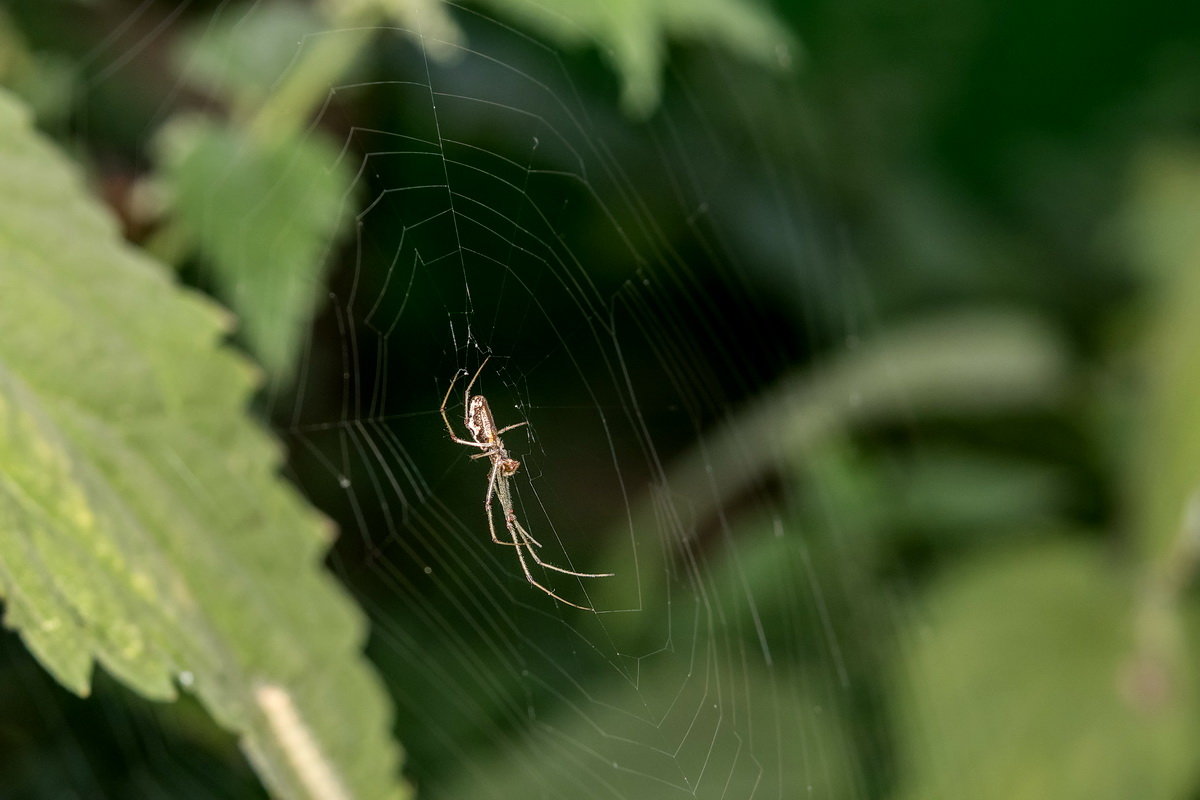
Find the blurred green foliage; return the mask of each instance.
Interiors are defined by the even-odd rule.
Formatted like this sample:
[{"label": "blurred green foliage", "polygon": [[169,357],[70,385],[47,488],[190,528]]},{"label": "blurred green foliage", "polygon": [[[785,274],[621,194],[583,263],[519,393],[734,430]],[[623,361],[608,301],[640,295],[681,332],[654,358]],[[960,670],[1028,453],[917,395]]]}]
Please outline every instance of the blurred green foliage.
[{"label": "blurred green foliage", "polygon": [[[1192,4],[987,3],[969,0],[778,3],[774,12],[725,0],[622,4],[483,2],[464,10],[420,0],[192,4],[96,3],[91,25],[66,25],[38,1],[18,1],[0,32],[0,81],[24,96],[42,124],[72,148],[136,239],[238,312],[241,342],[265,368],[277,423],[319,382],[298,365],[335,383],[345,365],[321,347],[332,325],[323,298],[350,286],[377,301],[362,330],[403,303],[390,277],[391,240],[347,245],[354,212],[381,187],[435,184],[416,158],[350,175],[362,152],[388,152],[400,137],[433,139],[416,118],[431,101],[387,86],[348,98],[334,87],[421,77],[483,52],[549,82],[513,103],[532,118],[549,117],[562,96],[578,102],[582,134],[637,180],[638,202],[605,214],[556,185],[552,237],[589,256],[583,270],[621,317],[625,281],[643,282],[658,309],[632,305],[622,321],[660,321],[673,340],[628,338],[626,369],[663,462],[660,492],[624,500],[581,472],[565,499],[607,565],[622,556],[622,525],[653,532],[667,507],[687,510],[683,534],[649,550],[651,560],[590,591],[597,605],[613,606],[637,590],[649,609],[662,607],[676,560],[700,562],[721,619],[691,643],[731,666],[726,637],[740,646],[747,712],[759,716],[767,753],[802,740],[805,758],[726,764],[728,797],[797,789],[832,797],[1193,797],[1197,789],[1196,730],[1195,501],[1200,469],[1200,160],[1196,154],[1200,11]],[[405,551],[399,567],[344,535],[336,561],[378,625],[372,655],[399,705],[398,733],[411,755],[409,770],[427,796],[563,796],[578,786],[578,753],[617,764],[608,786],[619,796],[656,797],[651,774],[694,771],[737,746],[724,740],[709,753],[655,753],[663,741],[685,742],[690,720],[656,706],[653,729],[619,710],[697,687],[670,661],[647,663],[637,693],[588,661],[570,676],[595,701],[583,715],[553,686],[530,689],[502,670],[487,684],[455,661],[494,655],[471,618],[424,620],[411,612],[429,553]],[[60,771],[69,786],[135,787],[146,796],[199,796],[250,783],[222,740],[185,710],[171,722],[110,686],[94,717],[43,687],[0,697],[16,752],[46,765],[0,774],[9,795],[56,796]],[[210,788],[169,764],[146,781],[138,746],[106,753],[106,768],[83,767],[116,712],[214,755]],[[472,135],[464,145],[501,154],[490,175],[530,162],[530,131],[495,108],[458,112],[446,96],[441,120]],[[354,509],[322,470],[336,446],[292,453],[292,476],[346,530],[384,526],[390,508]],[[666,614],[572,620],[640,653],[701,611],[676,595]],[[32,319],[4,331],[22,352],[88,366],[86,342],[64,343]],[[548,364],[527,389],[544,411],[598,403],[569,393],[568,371]],[[361,378],[393,389],[397,415],[429,413],[437,393],[382,371]],[[550,661],[576,656],[545,618],[513,612]],[[668,360],[695,364],[696,397],[679,412],[661,369]],[[468,97],[500,92],[494,71],[461,68],[453,89]],[[584,156],[542,138],[539,167],[571,171]],[[479,178],[456,177],[459,192],[506,210],[509,198]],[[434,301],[405,309],[423,331],[444,327],[448,309]],[[588,191],[613,199],[627,189],[590,161]],[[612,441],[568,425],[577,454],[607,450]],[[39,679],[15,654],[0,669],[28,687]],[[42,709],[59,704],[79,736],[73,741]],[[413,374],[432,374],[446,364],[408,352]],[[526,168],[510,178],[529,197],[545,199]],[[383,203],[375,213],[405,222],[422,214]],[[387,350],[363,350],[355,366],[387,361]],[[58,372],[72,387],[90,386],[75,366]],[[347,411],[334,403],[313,413],[320,423]],[[131,403],[152,396],[128,375]],[[414,270],[430,297],[445,286]],[[547,703],[531,727],[519,710]],[[628,501],[633,523],[611,516]],[[411,48],[423,40],[433,67]],[[449,683],[457,706],[440,706]]]}]

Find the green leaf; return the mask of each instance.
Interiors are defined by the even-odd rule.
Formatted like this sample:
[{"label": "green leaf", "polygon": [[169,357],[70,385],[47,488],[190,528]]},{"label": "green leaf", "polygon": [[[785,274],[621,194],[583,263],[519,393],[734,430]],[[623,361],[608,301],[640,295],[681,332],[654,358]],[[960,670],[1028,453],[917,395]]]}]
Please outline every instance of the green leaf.
[{"label": "green leaf", "polygon": [[[490,7],[560,46],[575,47],[593,43],[616,69],[622,79],[622,102],[628,114],[647,116],[659,102],[662,69],[667,57],[667,41],[670,37],[710,42],[743,58],[774,68],[787,68],[794,62],[797,45],[783,25],[764,5],[750,0],[583,0],[480,0],[479,4]],[[453,57],[464,38],[460,29],[439,3],[428,0],[320,0],[330,17],[337,22],[359,21],[365,24],[386,17],[418,34],[429,54],[442,60]]]},{"label": "green leaf", "polygon": [[307,6],[277,1],[237,7],[196,28],[183,37],[174,55],[182,79],[228,104],[233,121],[263,140],[276,142],[294,136],[306,127],[312,114],[348,76],[372,37],[371,20],[347,21],[348,28],[328,29],[323,18]]},{"label": "green leaf", "polygon": [[785,28],[763,5],[745,0],[613,0],[605,3],[592,0],[560,0],[551,4],[534,0],[483,0],[489,5],[560,45],[575,46],[585,42],[594,43],[622,77],[622,100],[627,112],[643,117],[658,104],[661,88],[661,71],[666,58],[667,37],[708,41],[746,59],[778,69],[792,64],[796,45]]},{"label": "green leaf", "polygon": [[64,123],[72,103],[77,97],[79,91],[75,84],[75,70],[69,58],[60,54],[32,49],[4,9],[0,6],[0,84],[10,89],[27,103],[35,116],[44,125],[60,125]]},{"label": "green leaf", "polygon": [[1139,413],[1137,461],[1129,471],[1135,528],[1146,553],[1157,560],[1160,569],[1177,575],[1192,569],[1199,557],[1195,510],[1200,499],[1200,404],[1195,397],[1200,375],[1200,259],[1200,151],[1158,151],[1141,160],[1136,190],[1128,216],[1133,256],[1155,279],[1147,308],[1150,312],[1149,329],[1143,352],[1146,390]]},{"label": "green leaf", "polygon": [[236,108],[254,108],[261,104],[309,45],[309,37],[317,38],[322,29],[322,20],[308,7],[291,3],[268,2],[246,9],[235,9],[189,31],[181,40],[173,55],[183,79],[217,97],[228,101]]},{"label": "green leaf", "polygon": [[1182,798],[1197,776],[1195,691],[1180,629],[1171,638],[1172,646],[1149,654],[1140,647],[1139,621],[1133,613],[1136,583],[1110,567],[1098,551],[1086,545],[1058,543],[988,557],[958,567],[933,588],[903,638],[895,682],[903,798],[1064,799]]},{"label": "green leaf", "polygon": [[464,34],[448,11],[448,4],[438,0],[317,0],[318,5],[335,24],[367,26],[385,24],[395,25],[408,32],[432,58],[442,61],[450,60],[461,55],[464,42]]},{"label": "green leaf", "polygon": [[147,698],[170,699],[180,684],[197,695],[220,724],[234,731],[262,780],[277,796],[293,798],[398,798],[408,796],[397,778],[399,750],[390,739],[387,697],[361,655],[365,620],[320,564],[330,539],[330,526],[279,478],[280,448],[245,412],[257,373],[221,341],[228,319],[211,303],[174,285],[163,268],[121,242],[114,220],[84,194],[79,174],[31,129],[27,113],[8,95],[0,92],[0,296],[0,491],[0,584],[7,620],[46,669],[73,692],[87,694],[94,661]]},{"label": "green leaf", "polygon": [[177,119],[162,132],[161,153],[164,180],[174,198],[175,220],[199,249],[220,294],[240,317],[242,336],[275,381],[286,383],[292,374],[303,335],[319,298],[324,296],[324,268],[332,246],[350,218],[346,208],[354,177],[339,159],[337,150],[320,135],[263,141],[241,130],[198,118]]}]

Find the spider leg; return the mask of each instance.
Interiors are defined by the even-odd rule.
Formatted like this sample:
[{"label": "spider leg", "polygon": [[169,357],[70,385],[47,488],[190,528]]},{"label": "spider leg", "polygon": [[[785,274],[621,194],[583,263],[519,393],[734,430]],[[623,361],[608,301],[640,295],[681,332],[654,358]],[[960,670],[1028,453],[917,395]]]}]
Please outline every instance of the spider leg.
[{"label": "spider leg", "polygon": [[464,425],[470,429],[470,398],[471,390],[477,379],[490,359],[489,355],[482,362],[468,384],[464,393]]},{"label": "spider leg", "polygon": [[[498,493],[501,498],[502,504],[506,505],[506,527],[513,540],[521,567],[528,581],[534,586],[555,599],[568,605],[585,610],[596,611],[591,607],[582,605],[566,600],[535,580],[524,557],[523,548],[527,549],[529,554],[535,562],[542,566],[562,573],[580,577],[606,577],[612,575],[604,574],[592,574],[573,572],[544,562],[537,554],[533,546],[538,543],[519,522],[511,511],[511,497],[507,490],[507,483],[503,483]],[[505,481],[504,476],[498,476],[498,481]]]},{"label": "spider leg", "polygon": [[[521,567],[528,582],[548,595],[562,603],[583,610],[596,612],[594,608],[578,604],[565,599],[561,597],[546,587],[536,581],[531,573],[522,553],[522,543],[515,541],[516,535],[514,532],[514,540],[512,544],[516,545],[516,550]],[[532,547],[529,553],[533,554]]]},{"label": "spider leg", "polygon": [[[536,563],[545,568],[565,574],[578,577],[612,577],[616,573],[583,573],[565,569],[554,565],[542,560],[532,547],[528,550],[530,555]],[[532,538],[524,528],[514,519],[512,522],[521,534],[531,540]]]},{"label": "spider leg", "polygon": [[447,430],[452,440],[457,443],[472,446],[484,448],[492,446],[489,444],[460,438],[453,430],[446,412],[447,404],[451,393],[459,373],[456,373],[449,386],[439,410]]},{"label": "spider leg", "polygon": [[[520,538],[533,545],[530,549],[530,553],[533,554],[533,547],[542,547],[541,543],[536,540],[517,520],[514,513],[506,519],[506,527],[514,526],[520,534]],[[542,563],[540,559],[536,559],[538,563]]]},{"label": "spider leg", "polygon": [[484,359],[473,376],[466,389],[466,394],[469,396],[471,389],[479,376],[490,359],[490,355]]},{"label": "spider leg", "polygon": [[529,424],[527,421],[522,422],[507,426],[497,431],[494,435],[499,436],[507,432],[519,427],[524,426]]}]

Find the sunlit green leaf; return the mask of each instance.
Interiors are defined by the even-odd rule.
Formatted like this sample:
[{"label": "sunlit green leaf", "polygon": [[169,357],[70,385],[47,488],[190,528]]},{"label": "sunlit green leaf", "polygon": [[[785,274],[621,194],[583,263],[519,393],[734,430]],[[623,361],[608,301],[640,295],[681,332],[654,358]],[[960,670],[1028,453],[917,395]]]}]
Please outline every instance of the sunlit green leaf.
[{"label": "sunlit green leaf", "polygon": [[1099,550],[1083,545],[1052,544],[1001,555],[992,554],[954,570],[932,589],[904,632],[895,682],[896,712],[905,798],[973,798],[983,800],[1182,798],[1197,775],[1195,693],[1181,635],[1172,638],[1172,646],[1149,654],[1140,647],[1138,622],[1133,615],[1135,583],[1107,564]]},{"label": "sunlit green leaf", "polygon": [[398,749],[390,740],[387,697],[361,657],[365,621],[321,564],[330,536],[329,525],[279,478],[280,448],[244,412],[257,377],[248,364],[220,343],[229,321],[215,306],[173,284],[167,272],[120,241],[114,221],[83,193],[80,176],[32,130],[26,113],[8,95],[0,95],[0,296],[0,503],[0,584],[7,624],[17,630],[38,660],[67,688],[86,695],[94,662],[148,698],[170,699],[180,685],[197,695],[220,724],[234,731],[265,784],[278,796],[292,798],[399,798]]},{"label": "sunlit green leaf", "polygon": [[337,150],[321,136],[291,137],[278,141],[265,141],[237,129],[193,117],[177,121],[164,132],[162,147],[164,176],[174,198],[175,221],[185,229],[200,252],[218,290],[240,318],[239,331],[275,381],[285,382],[292,373],[304,331],[319,300],[324,297],[324,272],[328,256],[347,220],[353,175],[339,159]]}]

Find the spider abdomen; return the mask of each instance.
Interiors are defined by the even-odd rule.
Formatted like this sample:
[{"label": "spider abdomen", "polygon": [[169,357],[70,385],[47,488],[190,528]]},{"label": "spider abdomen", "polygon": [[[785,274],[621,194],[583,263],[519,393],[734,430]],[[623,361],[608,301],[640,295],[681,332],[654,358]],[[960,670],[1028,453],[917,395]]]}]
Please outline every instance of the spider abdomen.
[{"label": "spider abdomen", "polygon": [[495,442],[497,438],[495,422],[486,399],[481,395],[476,395],[470,398],[465,424],[475,440],[482,443],[488,443]]}]

